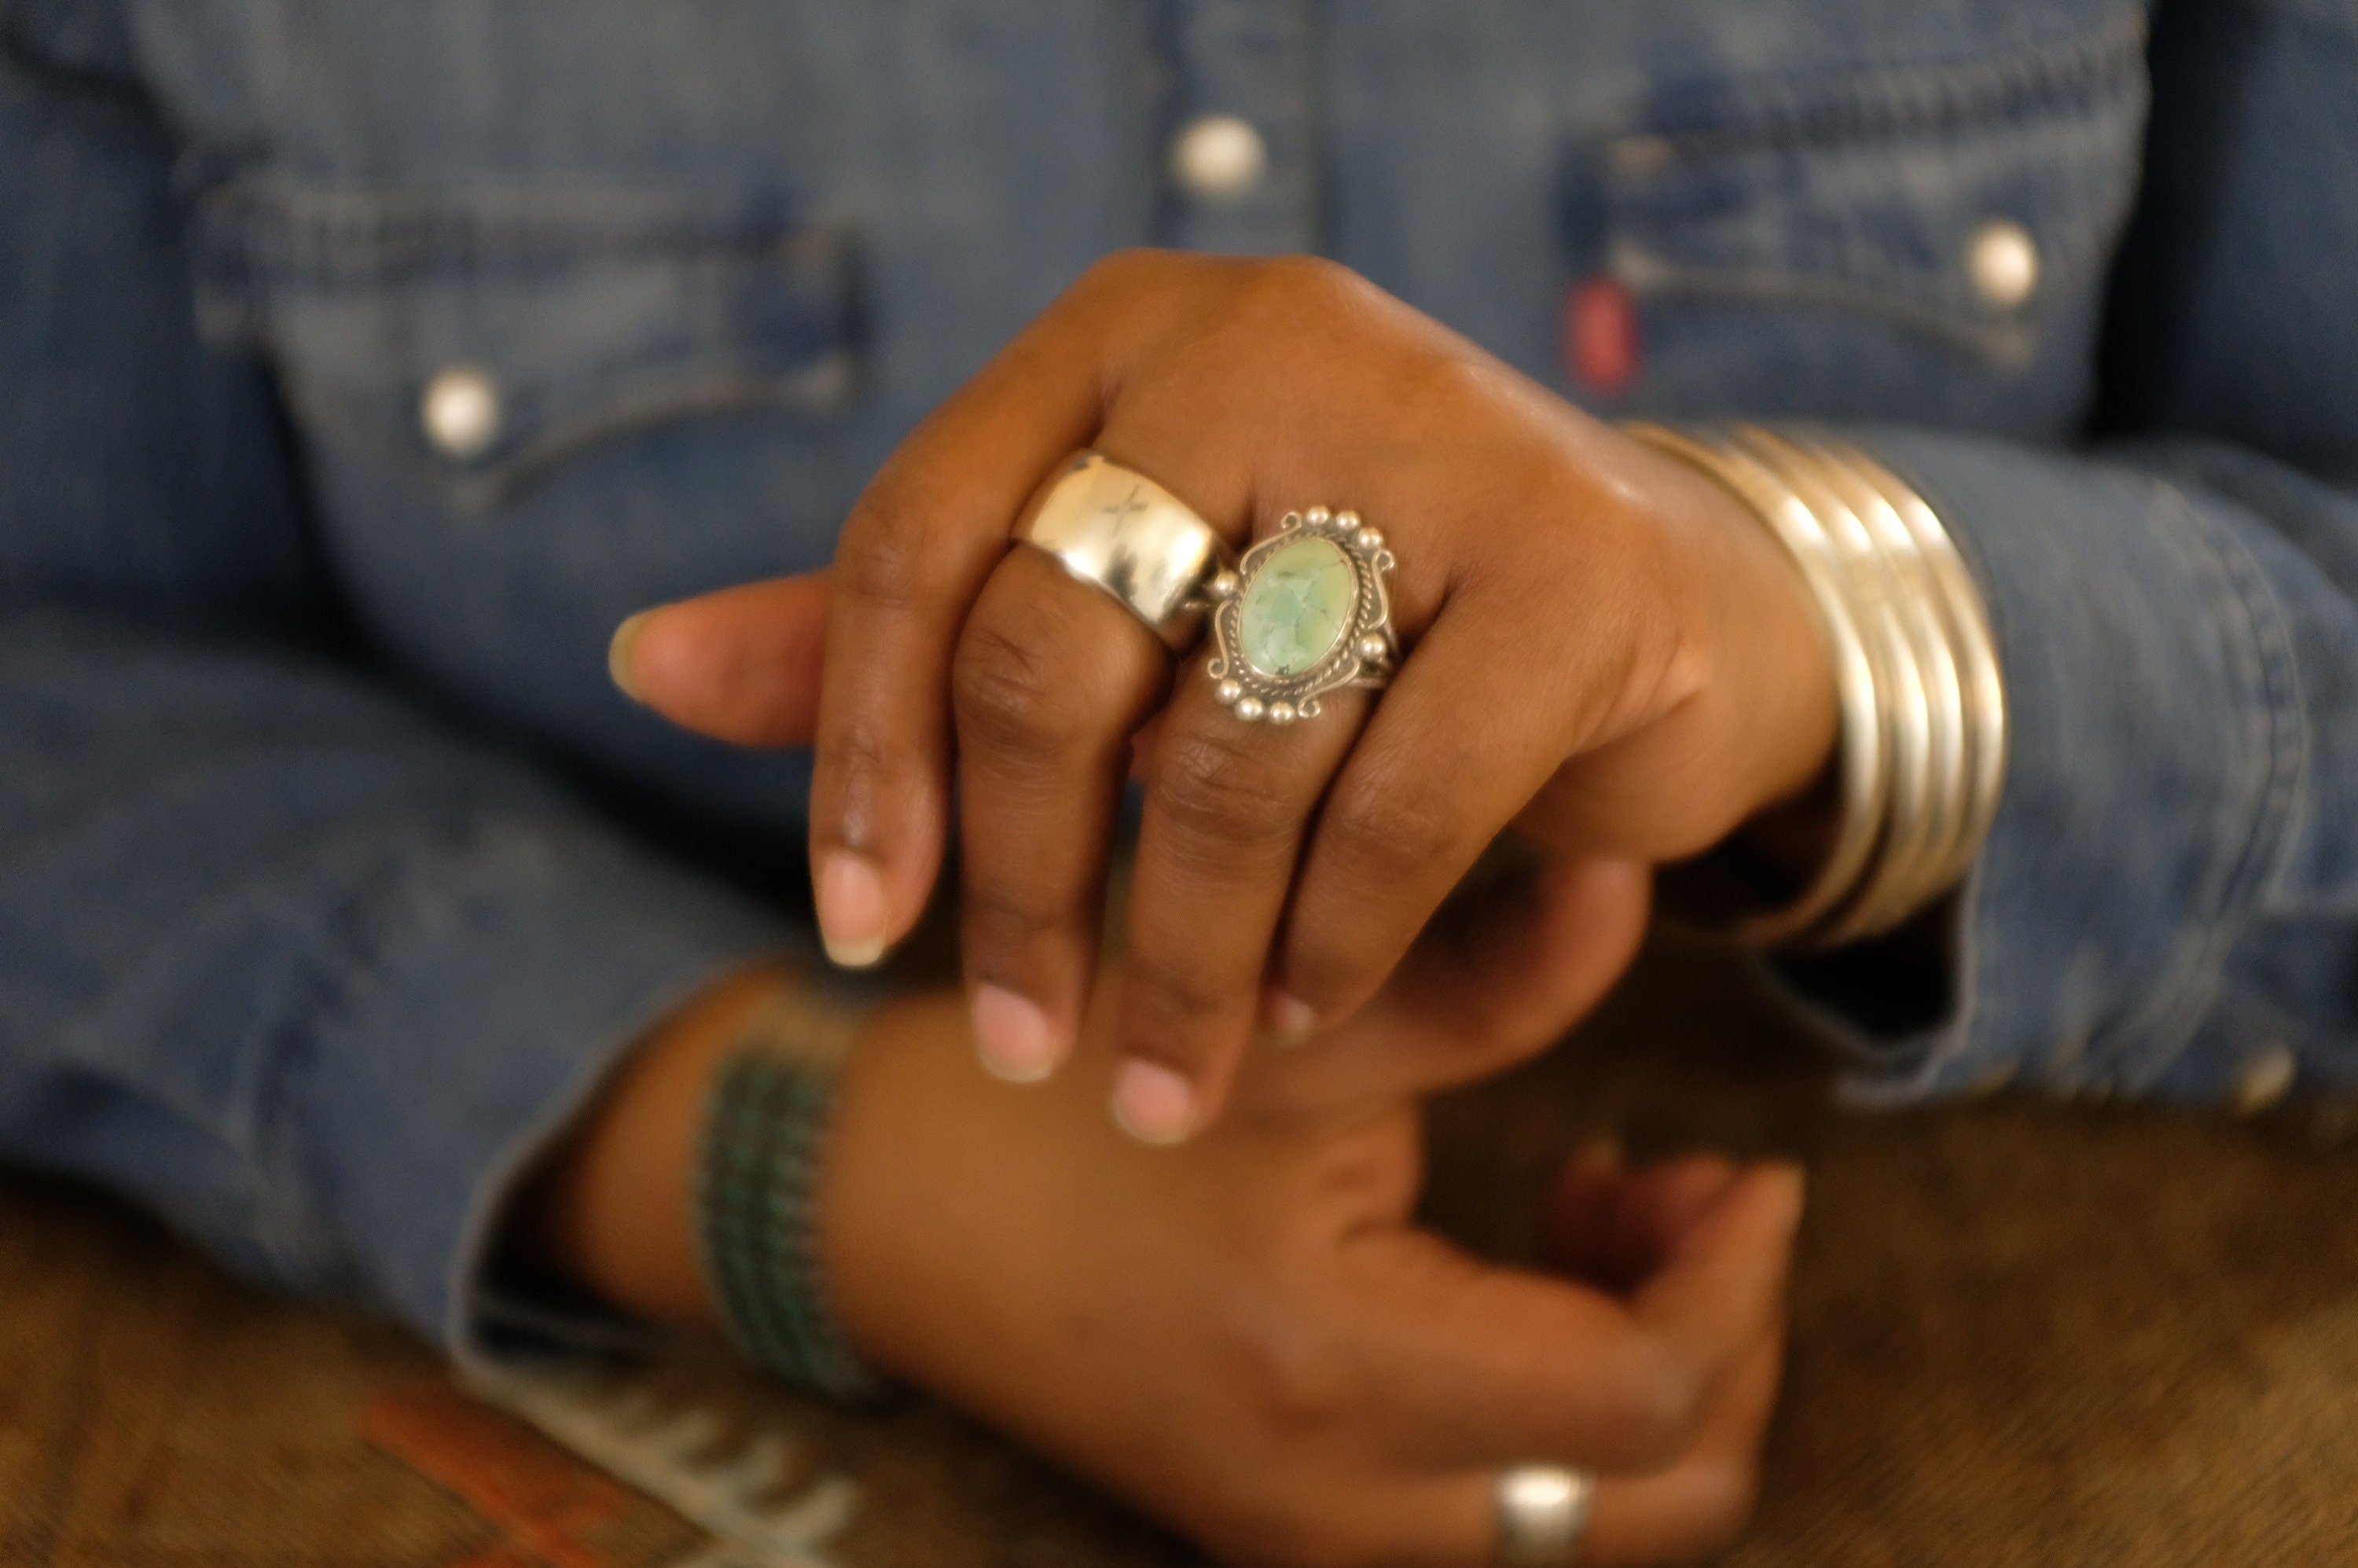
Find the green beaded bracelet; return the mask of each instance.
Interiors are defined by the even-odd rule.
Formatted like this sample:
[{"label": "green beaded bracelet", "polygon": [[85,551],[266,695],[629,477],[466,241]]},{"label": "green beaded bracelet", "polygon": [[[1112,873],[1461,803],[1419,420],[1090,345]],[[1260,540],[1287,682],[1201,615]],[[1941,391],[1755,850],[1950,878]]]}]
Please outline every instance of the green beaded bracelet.
[{"label": "green beaded bracelet", "polygon": [[812,1207],[838,1063],[859,1022],[859,1012],[819,997],[802,981],[765,1011],[717,1076],[706,1107],[697,1194],[699,1238],[707,1280],[729,1336],[741,1355],[789,1382],[838,1401],[861,1403],[880,1397],[885,1385],[850,1349],[826,1302],[812,1233]]}]

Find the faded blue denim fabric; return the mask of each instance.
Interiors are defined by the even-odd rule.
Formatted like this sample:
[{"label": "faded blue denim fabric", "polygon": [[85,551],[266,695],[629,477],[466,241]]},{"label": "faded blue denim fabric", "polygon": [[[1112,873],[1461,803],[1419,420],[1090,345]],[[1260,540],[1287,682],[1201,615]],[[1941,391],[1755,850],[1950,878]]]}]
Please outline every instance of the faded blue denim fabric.
[{"label": "faded blue denim fabric", "polygon": [[[862,481],[911,425],[1100,254],[1135,243],[1330,254],[1603,415],[1804,416],[1845,425],[1922,487],[1954,526],[1992,604],[2009,679],[2016,745],[1998,826],[1956,909],[1946,980],[1892,1012],[1848,971],[1793,976],[1860,1056],[1862,1093],[1907,1098],[2013,1074],[2053,1087],[2219,1098],[2286,1053],[2304,1090],[2358,1085],[2358,8],[2346,0],[2122,5],[2113,0],[1695,0],[1636,7],[1594,0],[914,0],[644,6],[622,0],[0,0],[0,1152],[127,1192],[254,1277],[374,1303],[463,1349],[475,1329],[487,1238],[514,1177],[652,1019],[753,955],[799,949],[804,759],[741,753],[677,734],[610,689],[602,649],[622,614],[662,599],[820,563]],[[1566,291],[1604,277],[1635,301],[1636,374],[1608,392],[1564,369]],[[1193,194],[1168,171],[1171,137],[1205,113],[1238,114],[1264,138],[1262,178],[1225,200]],[[499,418],[476,449],[431,439],[420,399],[453,371],[486,379]],[[1993,219],[2018,223],[2037,246],[2037,286],[2017,304],[1976,287],[1969,258]]]}]

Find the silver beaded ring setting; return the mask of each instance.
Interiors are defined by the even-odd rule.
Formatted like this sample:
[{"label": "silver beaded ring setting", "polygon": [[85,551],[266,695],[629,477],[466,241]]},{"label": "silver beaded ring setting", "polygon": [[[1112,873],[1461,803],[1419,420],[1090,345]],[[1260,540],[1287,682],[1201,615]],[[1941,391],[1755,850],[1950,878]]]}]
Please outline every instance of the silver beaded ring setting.
[{"label": "silver beaded ring setting", "polygon": [[1353,513],[1315,506],[1285,515],[1278,531],[1249,550],[1232,570],[1221,570],[1206,584],[1217,651],[1206,667],[1217,699],[1241,720],[1282,725],[1320,714],[1322,695],[1347,687],[1379,687],[1388,683],[1401,658],[1385,582],[1396,561],[1381,532]]}]

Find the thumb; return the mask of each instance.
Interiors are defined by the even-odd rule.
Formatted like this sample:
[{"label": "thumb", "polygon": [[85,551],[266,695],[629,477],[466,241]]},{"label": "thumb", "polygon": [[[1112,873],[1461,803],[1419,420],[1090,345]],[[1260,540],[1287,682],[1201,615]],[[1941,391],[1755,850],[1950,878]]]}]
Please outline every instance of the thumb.
[{"label": "thumb", "polygon": [[609,671],[622,692],[685,729],[741,746],[774,747],[809,745],[814,738],[824,657],[828,595],[826,570],[738,586],[642,611],[619,626],[610,647]]},{"label": "thumb", "polygon": [[1490,1076],[1532,1056],[1563,1034],[1602,998],[1630,963],[1646,932],[1650,886],[1647,867],[1630,861],[1552,856],[1513,864],[1492,883],[1446,904],[1382,989],[1357,1015],[1289,1050],[1257,1053],[1245,1091],[1257,1108],[1282,1110],[1424,1095]]}]

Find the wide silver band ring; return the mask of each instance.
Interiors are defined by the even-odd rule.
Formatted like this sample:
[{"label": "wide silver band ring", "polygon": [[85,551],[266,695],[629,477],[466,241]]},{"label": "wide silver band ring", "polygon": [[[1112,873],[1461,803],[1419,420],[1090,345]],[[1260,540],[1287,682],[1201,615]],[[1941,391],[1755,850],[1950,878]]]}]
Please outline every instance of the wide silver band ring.
[{"label": "wide silver band ring", "polygon": [[1595,1480],[1585,1472],[1551,1464],[1512,1466],[1500,1474],[1495,1487],[1497,1526],[1496,1563],[1511,1568],[1557,1568],[1574,1562],[1587,1528],[1595,1494]]},{"label": "wide silver band ring", "polygon": [[1013,537],[1055,557],[1071,576],[1107,593],[1129,610],[1168,647],[1183,654],[1199,640],[1207,603],[1202,590],[1226,566],[1228,555],[1225,542],[1199,515],[1153,480],[1093,451],[1083,451],[1065,463],[1040,487],[1017,521]]},{"label": "wide silver band ring", "polygon": [[1389,683],[1401,654],[1391,620],[1387,581],[1396,560],[1382,534],[1354,513],[1315,506],[1285,515],[1278,531],[1248,550],[1232,571],[1220,571],[1206,584],[1217,651],[1206,666],[1217,700],[1242,720],[1282,724],[1318,716],[1323,694],[1347,687],[1379,687]]}]

